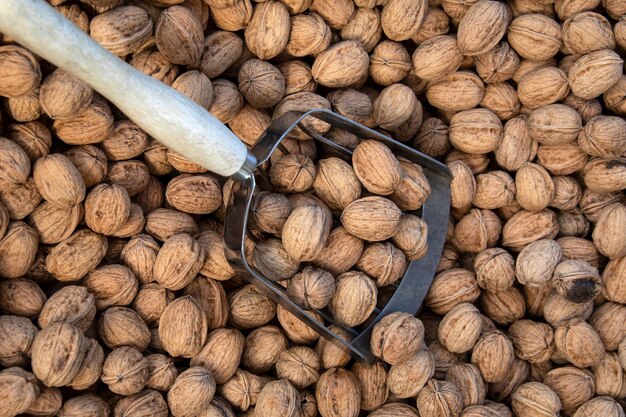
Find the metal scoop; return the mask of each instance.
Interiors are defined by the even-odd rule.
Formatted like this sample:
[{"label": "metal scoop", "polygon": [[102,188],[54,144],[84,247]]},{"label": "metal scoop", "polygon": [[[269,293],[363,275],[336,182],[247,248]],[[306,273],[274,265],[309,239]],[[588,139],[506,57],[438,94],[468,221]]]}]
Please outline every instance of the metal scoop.
[{"label": "metal scoop", "polygon": [[[219,175],[229,176],[238,181],[233,201],[227,208],[224,229],[225,245],[237,255],[229,261],[237,271],[274,301],[282,306],[324,337],[347,349],[352,357],[359,360],[373,361],[369,348],[369,340],[374,325],[389,313],[400,311],[415,314],[419,309],[432,282],[442,251],[447,230],[450,199],[450,173],[446,166],[435,160],[386,136],[327,110],[312,110],[305,113],[289,112],[275,119],[249,152],[244,144],[216,118],[196,103],[157,80],[136,70],[100,46],[86,34],[42,0],[0,0],[0,31],[28,49],[60,68],[84,81],[114,104],[128,117],[155,139],[192,161]],[[335,323],[331,315],[324,311],[316,311],[324,319],[322,324],[287,297],[283,287],[264,276],[246,259],[244,247],[249,214],[258,184],[267,185],[266,175],[260,169],[291,131],[299,127],[314,139],[346,155],[351,155],[351,151],[327,138],[307,129],[301,122],[310,117],[318,118],[336,128],[343,129],[362,139],[375,139],[384,143],[396,154],[420,165],[429,181],[432,193],[421,209],[421,216],[428,226],[428,253],[424,258],[410,262],[403,277],[386,305],[378,307],[368,321],[359,328],[345,328],[352,337],[346,340],[334,333],[328,326]]]}]

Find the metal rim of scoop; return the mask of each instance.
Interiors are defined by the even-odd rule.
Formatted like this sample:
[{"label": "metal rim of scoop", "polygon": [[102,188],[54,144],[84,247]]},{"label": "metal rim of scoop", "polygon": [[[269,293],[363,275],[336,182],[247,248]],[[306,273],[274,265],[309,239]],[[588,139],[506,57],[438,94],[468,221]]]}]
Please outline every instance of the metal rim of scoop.
[{"label": "metal rim of scoop", "polygon": [[[414,315],[418,312],[434,278],[443,248],[449,220],[450,188],[451,175],[446,165],[378,132],[328,110],[316,109],[305,112],[290,111],[275,119],[250,151],[256,159],[256,165],[250,164],[248,175],[239,175],[239,185],[233,190],[233,200],[227,207],[224,225],[224,236],[226,247],[234,251],[236,256],[229,260],[236,271],[270,298],[324,337],[338,346],[347,348],[354,359],[371,362],[375,359],[370,351],[370,338],[374,325],[387,315],[394,312],[406,312]],[[389,147],[396,156],[401,156],[420,165],[431,186],[431,194],[422,207],[421,217],[428,225],[428,250],[426,256],[418,260],[410,261],[403,277],[399,282],[393,295],[381,310],[376,309],[377,315],[366,322],[360,331],[336,323],[330,314],[320,310],[315,311],[327,322],[341,327],[350,333],[352,340],[345,340],[288,298],[285,288],[265,277],[245,259],[245,240],[248,222],[257,182],[253,171],[266,162],[292,130],[298,127],[315,139],[347,155],[352,155],[351,151],[308,129],[300,123],[307,117],[313,117],[354,134],[361,139],[374,139],[382,142]]]}]

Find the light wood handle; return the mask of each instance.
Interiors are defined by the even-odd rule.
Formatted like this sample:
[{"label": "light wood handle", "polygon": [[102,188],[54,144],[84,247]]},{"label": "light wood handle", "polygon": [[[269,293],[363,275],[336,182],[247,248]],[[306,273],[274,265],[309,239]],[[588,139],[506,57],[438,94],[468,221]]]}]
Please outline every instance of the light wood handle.
[{"label": "light wood handle", "polygon": [[244,144],[214,116],[193,101],[152,77],[138,71],[102,47],[43,0],[0,0],[0,31],[14,39],[18,43],[65,71],[84,81],[114,104],[128,117],[155,139],[194,162],[218,174],[228,176],[237,173],[248,159],[248,153]]}]

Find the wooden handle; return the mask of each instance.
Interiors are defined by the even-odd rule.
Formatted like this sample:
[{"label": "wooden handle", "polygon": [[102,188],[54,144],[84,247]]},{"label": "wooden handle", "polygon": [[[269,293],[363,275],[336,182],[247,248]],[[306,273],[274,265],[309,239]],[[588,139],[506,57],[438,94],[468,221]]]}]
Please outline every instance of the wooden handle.
[{"label": "wooden handle", "polygon": [[119,58],[102,47],[43,0],[0,0],[0,31],[41,57],[85,82],[113,103],[132,120],[155,139],[194,162],[218,174],[228,176],[237,173],[244,164],[249,163],[247,150],[244,144],[214,116],[193,101],[157,80],[136,70]]}]

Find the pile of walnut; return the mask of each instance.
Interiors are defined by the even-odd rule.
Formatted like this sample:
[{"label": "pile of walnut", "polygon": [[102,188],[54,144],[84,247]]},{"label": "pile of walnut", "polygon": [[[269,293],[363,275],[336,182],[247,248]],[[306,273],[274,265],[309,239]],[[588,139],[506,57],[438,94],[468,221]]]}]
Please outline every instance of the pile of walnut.
[{"label": "pile of walnut", "polygon": [[[347,353],[323,339],[238,276],[227,262],[220,230],[230,184],[158,144],[83,83],[3,38],[0,53],[1,128],[0,168],[0,417],[27,416],[321,417],[624,417],[626,390],[626,80],[623,58],[626,48],[626,2],[620,0],[270,0],[50,0],[57,9],[125,61],[194,99],[225,123],[250,146],[273,119],[287,111],[324,107],[381,131],[447,163],[453,173],[451,222],[438,272],[419,317],[393,313],[376,326],[370,348],[379,361],[371,365],[351,361]],[[301,130],[284,142],[291,155],[273,158],[269,175],[281,194],[263,193],[256,199],[251,228],[265,236],[249,253],[258,269],[279,282],[290,278],[288,293],[307,309],[327,305],[339,323],[352,326],[364,321],[376,302],[377,288],[400,278],[408,260],[424,255],[426,227],[418,217],[400,213],[419,207],[429,192],[418,166],[397,159],[376,142],[363,141],[349,162],[315,143]],[[313,121],[307,127],[351,148],[357,147],[356,137]]]}]

